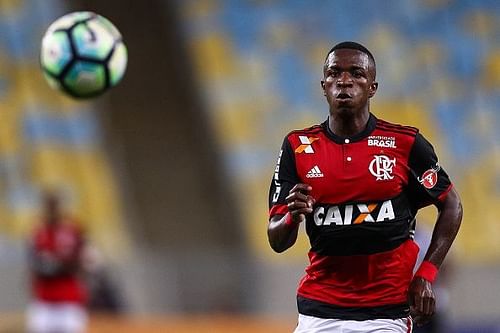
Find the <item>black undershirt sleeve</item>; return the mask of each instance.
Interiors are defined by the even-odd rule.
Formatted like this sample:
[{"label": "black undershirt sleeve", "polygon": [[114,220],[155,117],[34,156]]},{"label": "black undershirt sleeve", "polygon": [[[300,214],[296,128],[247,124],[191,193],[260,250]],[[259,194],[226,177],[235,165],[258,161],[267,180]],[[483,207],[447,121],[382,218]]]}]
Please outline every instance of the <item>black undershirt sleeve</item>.
[{"label": "black undershirt sleeve", "polygon": [[286,204],[285,198],[288,196],[289,192],[299,181],[295,165],[295,156],[287,136],[283,142],[278,158],[272,180],[269,192],[269,206],[270,210],[274,205],[279,205]]}]

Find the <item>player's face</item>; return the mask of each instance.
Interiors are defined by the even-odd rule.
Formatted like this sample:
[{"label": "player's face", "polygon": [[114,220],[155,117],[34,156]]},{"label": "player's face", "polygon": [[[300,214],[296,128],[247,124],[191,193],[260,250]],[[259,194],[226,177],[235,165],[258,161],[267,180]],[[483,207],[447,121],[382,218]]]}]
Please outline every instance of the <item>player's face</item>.
[{"label": "player's face", "polygon": [[377,83],[374,81],[375,71],[372,64],[366,54],[357,50],[349,49],[339,49],[331,53],[326,61],[324,69],[324,79],[321,83],[323,88],[324,94],[330,106],[330,112],[342,114],[347,113],[351,114],[357,111],[367,111],[368,101],[375,93],[377,89]]}]

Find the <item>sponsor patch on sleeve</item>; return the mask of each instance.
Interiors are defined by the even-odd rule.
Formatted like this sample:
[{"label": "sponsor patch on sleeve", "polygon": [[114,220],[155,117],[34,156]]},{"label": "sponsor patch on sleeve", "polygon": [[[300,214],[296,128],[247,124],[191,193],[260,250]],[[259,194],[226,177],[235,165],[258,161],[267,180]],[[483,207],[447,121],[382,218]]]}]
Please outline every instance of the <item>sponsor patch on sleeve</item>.
[{"label": "sponsor patch on sleeve", "polygon": [[439,164],[436,164],[436,167],[427,170],[423,173],[421,177],[418,177],[418,181],[426,188],[428,189],[432,189],[436,184],[438,180],[438,172],[441,168]]}]

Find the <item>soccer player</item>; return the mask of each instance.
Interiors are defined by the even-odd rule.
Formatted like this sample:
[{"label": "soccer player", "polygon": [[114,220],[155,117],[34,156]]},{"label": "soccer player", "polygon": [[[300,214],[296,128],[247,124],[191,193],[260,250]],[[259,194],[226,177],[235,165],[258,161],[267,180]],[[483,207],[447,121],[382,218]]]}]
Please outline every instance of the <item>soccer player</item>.
[{"label": "soccer player", "polygon": [[[432,146],[415,127],[393,124],[378,118],[370,112],[370,100],[377,92],[375,59],[368,49],[356,42],[343,42],[334,46],[326,57],[321,85],[329,107],[329,118],[322,123],[309,128],[290,132],[284,139],[271,184],[269,196],[270,216],[268,227],[269,244],[277,252],[283,252],[295,243],[300,224],[304,223],[311,247],[308,255],[310,262],[298,286],[297,301],[299,315],[296,333],[309,332],[411,332],[414,321],[418,326],[429,320],[435,310],[435,297],[432,286],[441,265],[460,227],[462,216],[461,201],[446,172],[440,164]],[[430,246],[421,265],[414,275],[413,270],[419,249],[413,239],[417,210],[431,204],[437,207],[438,213]]]},{"label": "soccer player", "polygon": [[78,333],[84,332],[86,328],[87,316],[85,307],[86,293],[83,283],[79,276],[81,265],[81,256],[84,244],[84,239],[82,234],[71,219],[62,215],[60,207],[59,198],[53,193],[48,192],[43,199],[44,213],[42,224],[36,228],[31,240],[30,249],[30,265],[32,280],[32,300],[27,311],[27,330],[31,333],[47,333],[51,332]]}]

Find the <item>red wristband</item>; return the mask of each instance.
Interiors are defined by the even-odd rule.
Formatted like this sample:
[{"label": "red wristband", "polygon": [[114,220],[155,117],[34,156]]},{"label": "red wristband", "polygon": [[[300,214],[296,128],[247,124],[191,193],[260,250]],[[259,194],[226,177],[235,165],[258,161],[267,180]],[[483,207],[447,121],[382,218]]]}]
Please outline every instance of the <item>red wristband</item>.
[{"label": "red wristband", "polygon": [[432,283],[434,282],[436,278],[438,273],[438,269],[434,264],[429,261],[423,261],[415,274],[415,277],[420,277]]},{"label": "red wristband", "polygon": [[284,224],[289,227],[291,228],[297,226],[297,225],[298,224],[293,221],[290,213],[286,213],[286,215],[284,217]]}]

